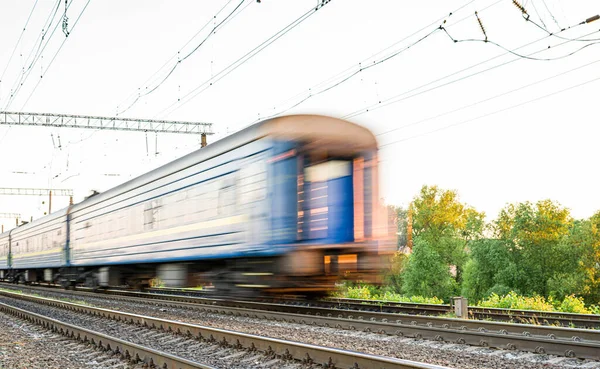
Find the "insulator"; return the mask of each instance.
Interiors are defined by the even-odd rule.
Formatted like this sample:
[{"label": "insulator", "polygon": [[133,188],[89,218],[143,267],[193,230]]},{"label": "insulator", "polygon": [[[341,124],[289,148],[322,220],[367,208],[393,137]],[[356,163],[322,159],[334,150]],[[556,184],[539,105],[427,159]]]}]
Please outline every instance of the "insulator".
[{"label": "insulator", "polygon": [[478,13],[476,10],[475,14],[478,22],[480,26],[482,32],[485,38],[486,43],[488,39],[488,38],[484,27],[481,20],[478,15]]},{"label": "insulator", "polygon": [[527,12],[523,6],[516,0],[512,0],[513,4],[525,15],[529,16]]},{"label": "insulator", "polygon": [[600,15],[596,15],[594,16],[589,18],[585,20],[585,23],[590,23],[599,19],[600,19]]}]

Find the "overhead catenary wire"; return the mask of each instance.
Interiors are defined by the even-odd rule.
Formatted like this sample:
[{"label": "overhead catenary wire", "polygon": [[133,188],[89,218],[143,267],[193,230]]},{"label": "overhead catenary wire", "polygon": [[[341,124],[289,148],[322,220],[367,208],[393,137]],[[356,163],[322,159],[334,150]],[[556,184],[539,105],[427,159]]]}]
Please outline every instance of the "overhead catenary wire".
[{"label": "overhead catenary wire", "polygon": [[[380,109],[389,105],[397,103],[452,84],[481,74],[509,64],[519,60],[527,60],[517,56],[518,57],[490,67],[452,80],[432,87],[425,90],[419,91],[424,88],[474,68],[485,64],[501,57],[512,54],[516,51],[532,45],[548,38],[552,36],[548,35],[527,43],[511,50],[513,53],[508,51],[449,74],[390,97],[342,116],[342,119],[348,119]],[[553,50],[572,41],[564,41],[550,48],[546,47],[526,55],[530,57],[549,50]],[[567,54],[545,61],[555,60],[571,56],[593,44],[589,44],[577,50]],[[587,37],[600,31],[594,31],[580,37]],[[594,45],[599,44],[596,41]]]},{"label": "overhead catenary wire", "polygon": [[[310,99],[326,92],[341,85],[360,73],[395,57],[419,43],[423,41],[433,34],[439,31],[439,24],[448,20],[448,19],[477,0],[471,0],[452,11],[414,32],[405,37],[382,50],[368,57],[339,73],[284,101],[276,105],[279,106],[294,100],[300,99],[292,105],[275,113],[264,116],[259,115],[257,120],[266,119],[280,115],[300,105]],[[412,43],[408,46],[382,57],[378,60],[372,61],[371,59],[375,58],[412,37],[434,26],[438,26],[424,36]],[[498,0],[487,6],[482,9],[482,12],[502,2],[502,0]],[[469,14],[451,25],[456,25],[471,17]]]},{"label": "overhead catenary wire", "polygon": [[[295,108],[312,98],[335,88],[346,82],[358,74],[391,58],[384,58],[380,60],[368,63],[364,60],[357,65],[357,67],[352,67],[337,75],[310,88],[306,92],[296,95],[283,103],[300,98],[294,104],[275,113],[268,115],[258,115],[258,119],[249,124],[251,124],[259,120],[275,117],[285,113],[290,110]],[[556,60],[565,57],[570,56],[576,52],[572,53],[556,58],[549,58],[545,59],[529,57],[525,55],[516,53],[512,50],[508,49],[497,43],[489,40],[477,12],[475,12],[475,16],[484,35],[485,39],[456,40],[448,34],[447,28],[457,24],[473,16],[471,15],[463,18],[447,27],[446,21],[422,38],[408,46],[393,54],[392,57],[398,55],[404,51],[427,38],[438,31],[443,31],[455,42],[479,41],[488,42],[497,47],[501,48],[509,53],[512,53],[523,58],[529,58],[537,60]],[[556,33],[545,30],[547,35],[570,41],[598,41],[599,39],[570,39],[558,36],[558,34],[594,20],[594,16],[584,21],[563,29]],[[512,1],[523,13],[529,19],[525,9],[517,0]],[[479,13],[484,11],[499,3],[498,1],[483,8]],[[420,32],[438,22],[436,21],[416,32],[413,35]],[[450,12],[451,15],[469,4],[466,4],[454,12]],[[330,85],[318,88],[329,82]],[[532,21],[536,26],[541,27],[534,22]],[[580,49],[588,47],[589,44]],[[345,119],[350,116],[344,116]]]},{"label": "overhead catenary wire", "polygon": [[[34,87],[24,103],[20,109],[23,110],[35,92],[42,80],[44,75],[48,72],[54,61],[62,49],[69,37],[66,37],[62,42],[60,46],[53,56],[50,62],[43,73],[38,80],[37,84]],[[71,28],[70,33],[72,33],[77,25],[83,14],[89,5],[92,0],[88,0],[87,2],[78,16],[75,21]]]},{"label": "overhead catenary wire", "polygon": [[[15,84],[11,90],[11,93],[4,110],[8,109],[26,82],[35,65],[39,60],[55,32],[61,22],[57,22],[48,38],[45,38],[52,25],[60,7],[61,1],[57,0],[57,5],[52,14],[52,12],[47,21],[49,21],[48,26],[44,28],[41,35],[38,39],[40,42],[36,50],[34,46],[27,59],[28,61],[33,53],[33,59],[27,68],[20,74],[20,78],[15,80]],[[68,7],[70,7],[72,3],[69,3]],[[32,52],[35,50],[35,54]]]},{"label": "overhead catenary wire", "polygon": [[493,96],[478,101],[470,104],[464,105],[461,107],[457,108],[426,118],[407,124],[378,133],[376,136],[382,136],[404,129],[411,127],[451,114],[497,99],[528,88],[548,81],[591,66],[600,62],[600,59],[595,60],[548,77],[518,87]]},{"label": "overhead catenary wire", "polygon": [[[521,11],[521,14],[524,20],[532,24],[536,27],[549,35],[560,39],[567,40],[575,40],[563,37],[559,35],[561,33],[571,28],[598,20],[598,15],[588,18],[574,25],[564,28],[559,27],[560,30],[557,32],[552,32],[542,23],[544,25],[539,25],[537,22],[533,21],[531,17],[524,6],[517,0],[511,0],[514,6]],[[600,39],[580,39],[576,41],[587,42],[592,41],[596,41],[600,40]]]},{"label": "overhead catenary wire", "polygon": [[11,53],[8,61],[0,77],[0,84],[2,83],[7,70],[11,63],[15,53],[19,45],[26,30],[32,15],[33,15],[34,11],[36,8],[39,0],[36,0],[28,16],[24,26],[23,27],[19,37]]},{"label": "overhead catenary wire", "polygon": [[[153,87],[146,86],[143,93],[139,91],[137,96],[129,106],[119,112],[117,106],[117,116],[126,112],[132,108],[140,99],[151,94],[164,84],[174,72],[180,64],[186,60],[202,47],[219,29],[223,27],[232,19],[253,3],[252,0],[249,1],[245,7],[238,11],[240,8],[247,0],[242,0],[237,5],[227,16],[213,27],[203,40],[182,58],[180,56],[180,50],[177,55],[168,60],[153,76],[157,74],[174,59],[177,59],[171,68],[167,72],[165,76]],[[181,49],[185,47],[212,22],[233,0],[230,0],[193,36]],[[133,94],[126,99],[129,99]]]},{"label": "overhead catenary wire", "polygon": [[[188,46],[205,28],[209,26],[212,21],[234,0],[229,0],[211,19],[202,26],[200,30],[195,33],[183,46],[179,48],[180,50]],[[144,85],[148,84],[154,81],[153,78],[159,74],[169,63],[178,57],[179,53],[177,53],[170,58],[152,75],[145,81],[141,84]],[[118,105],[121,105],[134,96],[135,96],[137,91],[139,91],[139,87],[137,90],[133,92],[123,101]]]},{"label": "overhead catenary wire", "polygon": [[503,108],[468,119],[464,120],[448,125],[423,133],[397,140],[380,145],[381,149],[400,143],[435,133],[475,121],[523,106],[537,101],[569,91],[595,82],[600,81],[600,75],[598,77],[549,93],[526,101]]},{"label": "overhead catenary wire", "polygon": [[542,2],[547,11],[559,29],[561,29],[562,28],[550,10],[545,0],[542,0]]},{"label": "overhead catenary wire", "polygon": [[[511,49],[507,48],[500,44],[491,40],[485,39],[455,39],[443,26],[442,29],[445,33],[454,43],[473,42],[481,42],[490,44],[499,48],[503,50],[520,58],[532,60],[537,61],[550,61],[557,60],[573,55],[581,50],[593,45],[597,44],[597,42],[592,42],[588,44],[583,46],[575,51],[558,57],[550,58],[541,58],[533,57],[529,55],[523,54],[518,53]],[[575,41],[570,39],[565,42],[570,42]]]},{"label": "overhead catenary wire", "polygon": [[176,100],[170,105],[155,115],[156,116],[167,115],[171,114],[185,105],[212,86],[244,64],[286,34],[301,24],[329,3],[332,0],[321,0],[316,6],[312,7],[306,12],[289,24],[233,62],[212,77],[208,79],[190,91],[181,98]]}]

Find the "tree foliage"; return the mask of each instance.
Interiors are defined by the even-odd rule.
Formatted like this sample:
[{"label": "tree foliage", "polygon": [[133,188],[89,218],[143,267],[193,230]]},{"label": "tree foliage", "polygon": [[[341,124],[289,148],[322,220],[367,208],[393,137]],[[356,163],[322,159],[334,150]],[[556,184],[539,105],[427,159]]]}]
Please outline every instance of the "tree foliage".
[{"label": "tree foliage", "polygon": [[573,223],[569,210],[549,200],[543,200],[534,204],[527,202],[509,205],[501,210],[498,219],[494,222],[497,237],[506,244],[511,254],[511,259],[518,268],[520,274],[525,274],[527,278],[513,278],[514,288],[519,288],[522,293],[529,294],[538,293],[547,297],[549,293],[548,283],[553,277],[568,270],[569,266],[567,261],[570,249],[565,246],[564,239],[568,236]]},{"label": "tree foliage", "polygon": [[415,241],[413,249],[403,276],[403,292],[408,295],[415,295],[431,297],[437,297],[447,299],[451,297],[455,290],[455,283],[449,271],[449,267],[432,246],[425,240],[420,238]]},{"label": "tree foliage", "polygon": [[568,209],[550,200],[509,204],[502,209],[496,219],[489,224],[485,223],[485,215],[462,203],[455,191],[441,189],[436,186],[423,186],[408,209],[394,208],[400,251],[407,243],[407,236],[410,231],[414,243],[413,252],[410,256],[399,254],[395,256],[390,270],[386,276],[387,283],[391,290],[419,296],[448,298],[459,291],[473,302],[495,296],[503,296],[519,294],[526,296],[540,296],[553,301],[567,301],[570,309],[575,311],[584,298],[587,303],[596,304],[600,301],[600,210],[588,219],[573,220]]},{"label": "tree foliage", "polygon": [[460,283],[462,276],[462,270],[467,259],[466,248],[468,242],[480,238],[483,232],[485,215],[460,202],[456,191],[446,190],[441,189],[436,186],[423,186],[418,196],[415,197],[410,207],[412,218],[412,231],[414,240],[425,240],[447,265],[453,265],[456,269],[456,280]]},{"label": "tree foliage", "polygon": [[501,273],[501,271],[514,269],[513,262],[509,251],[504,242],[499,240],[485,239],[475,241],[470,244],[470,258],[466,265],[462,288],[462,294],[473,301],[480,300],[494,292],[503,295],[502,290],[510,291],[509,285],[513,284],[511,280],[506,280],[506,277],[515,278],[514,274]]}]

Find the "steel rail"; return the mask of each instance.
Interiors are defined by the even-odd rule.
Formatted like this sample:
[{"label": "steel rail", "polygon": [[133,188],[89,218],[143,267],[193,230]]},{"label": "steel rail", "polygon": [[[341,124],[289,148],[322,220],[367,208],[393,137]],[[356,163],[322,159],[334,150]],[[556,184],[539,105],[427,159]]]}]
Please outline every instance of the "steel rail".
[{"label": "steel rail", "polygon": [[77,304],[63,301],[23,294],[4,291],[0,291],[1,295],[47,305],[72,311],[148,327],[172,331],[181,334],[221,343],[226,346],[256,350],[289,359],[293,359],[309,363],[319,363],[332,368],[365,368],[398,369],[414,368],[427,369],[441,369],[445,367],[406,360],[384,357],[362,353],[295,342],[209,327],[169,320]]},{"label": "steel rail", "polygon": [[[600,328],[600,315],[531,310],[496,308],[469,306],[468,311],[471,318],[483,320],[490,319],[498,321],[528,323],[528,322],[549,325],[556,325],[579,328]],[[377,311],[391,313],[401,313],[415,315],[444,315],[454,313],[453,306],[446,304],[431,304],[408,302],[394,302],[379,300],[370,300],[343,298],[329,298],[318,301],[302,301],[291,299],[287,300],[277,299],[288,303],[309,304],[313,306],[341,309],[365,311]],[[165,288],[153,288],[148,291],[158,294],[166,295],[171,294],[192,297],[206,297],[210,294],[187,289]]]},{"label": "steel rail", "polygon": [[338,317],[353,320],[385,321],[392,322],[408,322],[412,325],[447,327],[455,327],[463,330],[494,331],[502,333],[509,333],[526,336],[531,335],[557,337],[567,340],[585,340],[600,342],[600,331],[596,330],[517,323],[512,323],[453,318],[434,316],[397,313],[390,313],[368,310],[335,310],[315,306],[280,304],[238,300],[229,300],[201,297],[190,297],[174,295],[164,295],[118,290],[106,290],[102,293],[114,295],[175,302],[179,304],[205,305],[222,308],[238,308],[291,314]]},{"label": "steel rail", "polygon": [[[502,322],[569,327],[574,328],[581,328],[600,329],[600,315],[511,309],[481,307],[469,306],[469,314],[470,318],[481,320],[492,320]],[[319,307],[340,310],[347,310],[381,312],[396,314],[423,315],[445,315],[454,313],[452,309],[448,304],[427,304],[407,302],[396,302],[339,298],[332,298],[315,301],[309,301],[294,299],[278,299],[259,299],[257,302],[268,303],[274,302],[297,306]],[[195,290],[171,288],[155,288],[149,289],[154,295],[140,295],[136,297],[151,298],[175,299],[179,301],[187,297],[222,299],[210,293]],[[124,294],[139,293],[131,290],[112,290],[98,291],[110,294]],[[78,291],[91,291],[91,289],[78,287]],[[47,287],[61,287],[49,284],[43,284]],[[167,296],[176,296],[172,298]]]},{"label": "steel rail", "polygon": [[176,356],[122,340],[121,339],[70,324],[0,302],[0,310],[1,312],[10,314],[61,334],[68,337],[84,342],[88,342],[100,348],[124,355],[124,357],[131,360],[142,361],[150,365],[155,365],[161,368],[186,369],[216,369],[216,368],[187,360]]},{"label": "steel rail", "polygon": [[[535,321],[548,322],[548,324],[560,323],[562,325],[568,325],[573,324],[577,327],[600,328],[600,315],[563,312],[554,312],[534,310],[513,309],[470,306],[468,308],[470,316],[480,319],[487,319],[491,318],[504,321],[508,320]],[[376,308],[393,309],[397,308],[401,311],[418,314],[429,313],[447,314],[453,311],[452,306],[445,304],[427,304],[407,302],[393,302],[377,300],[368,300],[341,298],[330,298],[323,301],[330,301],[341,305],[355,308],[362,307],[363,309]]]},{"label": "steel rail", "polygon": [[[309,308],[301,306],[275,305],[262,304],[268,309],[246,308],[247,301],[218,301],[209,299],[189,298],[203,302],[185,302],[174,299],[166,300],[156,299],[154,301],[174,307],[185,307],[213,313],[274,320],[351,330],[356,330],[423,339],[513,350],[516,349],[533,352],[592,359],[600,359],[600,331],[519,324],[513,324],[446,318],[367,312],[345,311],[335,311],[319,308]],[[117,296],[117,298],[132,301],[129,297]],[[228,306],[216,304],[226,302]],[[277,310],[283,307],[285,311]],[[115,291],[121,293],[125,291]]]}]

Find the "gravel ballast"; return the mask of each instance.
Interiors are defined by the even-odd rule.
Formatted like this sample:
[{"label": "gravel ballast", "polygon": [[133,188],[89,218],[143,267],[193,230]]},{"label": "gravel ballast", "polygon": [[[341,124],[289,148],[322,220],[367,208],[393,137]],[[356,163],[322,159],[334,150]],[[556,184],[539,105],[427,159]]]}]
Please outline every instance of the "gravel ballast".
[{"label": "gravel ballast", "polygon": [[140,369],[141,365],[135,366],[108,353],[102,352],[93,346],[89,345],[67,338],[25,321],[0,312],[0,368],[5,369],[114,369]]},{"label": "gravel ballast", "polygon": [[74,295],[60,291],[34,292],[47,297],[77,299],[98,307],[213,327],[282,339],[361,352],[378,355],[459,368],[577,368],[600,368],[600,362],[515,351],[498,350],[447,343],[419,340],[378,334],[311,326],[300,324],[278,322],[270,320],[241,317],[202,312],[194,309],[178,308],[169,307],[156,301],[148,300],[136,303],[132,300],[112,299],[108,296]]},{"label": "gravel ballast", "polygon": [[299,362],[284,360],[258,352],[228,347],[224,347],[217,342],[211,342],[201,341],[171,332],[166,332],[117,321],[102,317],[95,317],[88,315],[9,297],[0,296],[0,302],[64,322],[105,334],[130,342],[193,361],[218,368],[244,369],[248,368],[283,369],[304,369],[309,367]]}]

